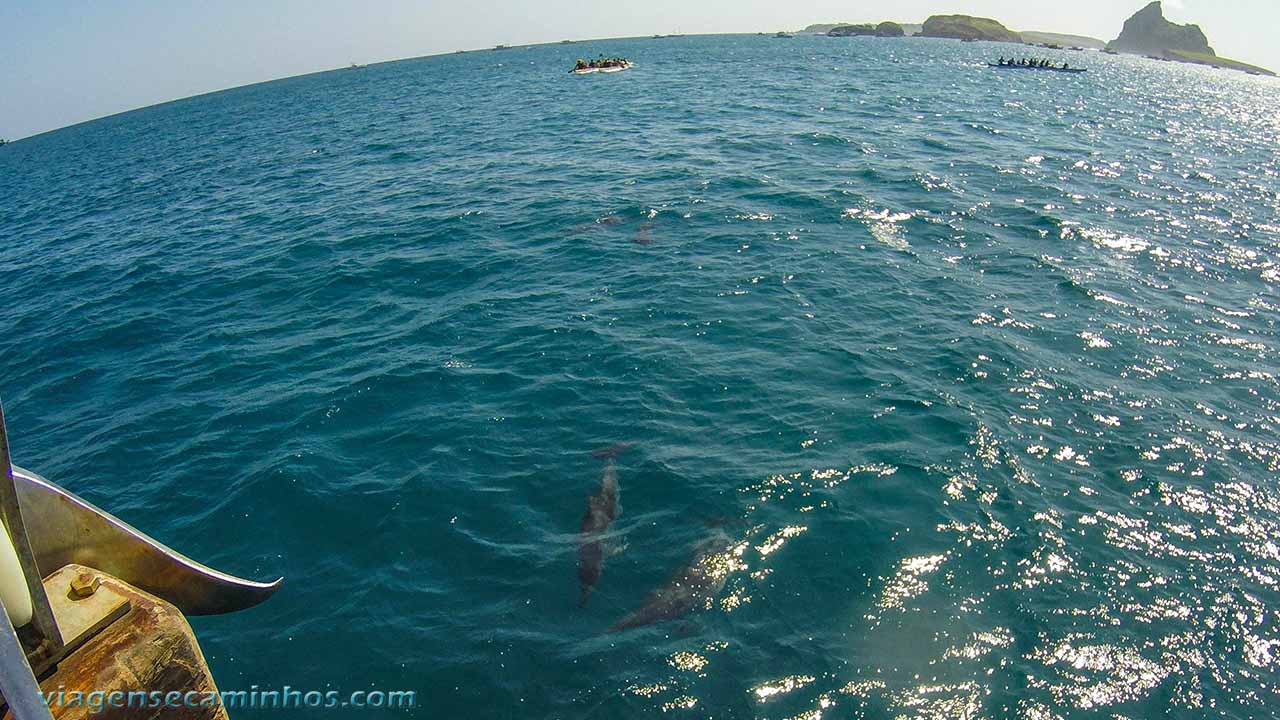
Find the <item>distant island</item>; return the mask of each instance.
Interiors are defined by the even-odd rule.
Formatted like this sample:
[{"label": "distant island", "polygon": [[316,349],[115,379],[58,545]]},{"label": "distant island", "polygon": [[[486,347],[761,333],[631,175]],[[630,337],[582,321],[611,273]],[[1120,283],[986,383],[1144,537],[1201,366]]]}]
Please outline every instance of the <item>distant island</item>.
[{"label": "distant island", "polygon": [[1007,28],[997,20],[963,15],[935,15],[928,18],[923,25],[921,36],[935,38],[946,38],[972,41],[983,40],[988,41],[1022,43],[1022,39],[1019,34]]},{"label": "distant island", "polygon": [[1178,25],[1167,20],[1163,15],[1161,1],[1155,0],[1125,21],[1120,37],[1107,44],[1107,49],[1119,52],[1147,55],[1162,55],[1165,51],[1174,50],[1212,56],[1216,55],[1203,31],[1195,24]]},{"label": "distant island", "polygon": [[817,23],[804,28],[803,33],[828,35],[834,37],[923,37],[956,39],[964,41],[989,41],[1038,45],[1058,49],[1062,48],[1104,50],[1110,54],[1127,53],[1143,55],[1159,59],[1184,62],[1240,71],[1255,75],[1276,76],[1270,70],[1218,56],[1199,27],[1193,24],[1177,25],[1164,18],[1161,1],[1155,0],[1139,11],[1125,23],[1119,38],[1109,43],[1092,37],[1039,31],[1013,31],[994,19],[957,14],[931,16],[921,25],[892,22],[870,23]]},{"label": "distant island", "polygon": [[1017,31],[1024,43],[1039,45],[1057,45],[1065,47],[1084,48],[1096,50],[1102,50],[1106,45],[1105,41],[1093,37],[1048,32],[1028,31]]},{"label": "distant island", "polygon": [[886,21],[876,25],[864,24],[839,25],[829,30],[826,34],[833,37],[863,36],[886,37],[906,37],[905,28],[900,23]]},{"label": "distant island", "polygon": [[1119,37],[1106,45],[1107,52],[1138,54],[1156,58],[1204,65],[1247,72],[1251,74],[1275,76],[1273,72],[1259,67],[1217,56],[1202,30],[1195,24],[1178,25],[1167,20],[1163,15],[1162,2],[1155,0],[1139,11],[1126,21]]},{"label": "distant island", "polygon": [[[799,32],[807,34],[830,35],[834,29],[848,27],[878,27],[878,25],[867,23],[868,24],[850,23],[823,23],[811,24]],[[902,28],[904,36],[909,37],[917,35],[923,27],[919,24],[899,23],[890,23],[896,25]],[[845,36],[844,33],[832,36]]]}]

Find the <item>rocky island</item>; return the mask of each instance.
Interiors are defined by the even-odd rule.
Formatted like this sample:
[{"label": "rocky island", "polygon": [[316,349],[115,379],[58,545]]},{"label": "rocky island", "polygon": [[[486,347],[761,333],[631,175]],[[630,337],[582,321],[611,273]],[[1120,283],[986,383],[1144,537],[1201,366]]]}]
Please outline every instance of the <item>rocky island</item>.
[{"label": "rocky island", "polygon": [[1015,32],[994,19],[962,15],[933,15],[922,26],[888,22],[876,24],[866,23],[813,24],[801,32],[823,34],[835,37],[873,36],[878,37],[924,37],[1034,44],[1057,49],[1068,47],[1072,49],[1102,49],[1111,54],[1128,53],[1240,71],[1256,75],[1276,76],[1273,71],[1218,56],[1202,30],[1195,24],[1179,25],[1169,21],[1163,15],[1162,2],[1151,2],[1126,21],[1119,37],[1109,43],[1085,36],[1033,31]]},{"label": "rocky island", "polygon": [[1066,47],[1102,50],[1106,45],[1105,41],[1086,36],[1057,33],[1019,30],[1018,32],[1024,43],[1038,45],[1058,45]]},{"label": "rocky island", "polygon": [[1119,37],[1105,46],[1108,52],[1118,52],[1144,55],[1158,58],[1244,71],[1253,74],[1276,75],[1269,70],[1217,56],[1204,33],[1196,24],[1178,25],[1169,21],[1164,17],[1160,0],[1154,0],[1126,21]]},{"label": "rocky island", "polygon": [[885,21],[877,25],[867,24],[860,24],[838,25],[829,30],[826,34],[833,37],[872,36],[877,37],[906,37],[906,32],[903,26],[898,23]]},{"label": "rocky island", "polygon": [[1213,56],[1215,54],[1202,30],[1196,24],[1178,25],[1167,20],[1163,15],[1161,1],[1155,0],[1127,20],[1119,37],[1107,45],[1107,49],[1127,53],[1162,56],[1166,50],[1174,50]]},{"label": "rocky island", "polygon": [[[855,27],[859,28],[870,27],[874,28],[879,26],[871,23],[856,23],[845,22],[841,23],[820,23],[812,24],[804,28],[801,33],[809,34],[830,35],[834,29],[846,27]],[[904,36],[911,37],[919,33],[923,26],[917,24],[899,23],[889,23],[902,28]],[[833,36],[844,36],[843,33]]]},{"label": "rocky island", "polygon": [[1022,39],[1019,34],[1007,28],[997,20],[963,15],[934,15],[925,21],[920,35],[926,37],[966,40],[979,40],[1020,43]]}]

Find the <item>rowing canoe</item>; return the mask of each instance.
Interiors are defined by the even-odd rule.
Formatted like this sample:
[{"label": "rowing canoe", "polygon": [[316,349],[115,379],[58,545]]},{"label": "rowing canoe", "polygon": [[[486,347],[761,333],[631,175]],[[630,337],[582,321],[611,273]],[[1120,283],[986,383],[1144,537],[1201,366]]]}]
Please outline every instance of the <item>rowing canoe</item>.
[{"label": "rowing canoe", "polygon": [[1081,68],[1042,67],[1029,65],[1003,65],[987,63],[988,67],[996,69],[1007,70],[1038,70],[1072,74],[1085,73],[1087,69]]}]

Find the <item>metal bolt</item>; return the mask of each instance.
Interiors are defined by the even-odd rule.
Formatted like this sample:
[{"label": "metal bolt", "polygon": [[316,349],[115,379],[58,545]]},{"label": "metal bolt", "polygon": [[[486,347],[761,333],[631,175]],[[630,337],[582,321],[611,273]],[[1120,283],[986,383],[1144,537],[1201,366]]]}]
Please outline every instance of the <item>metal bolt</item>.
[{"label": "metal bolt", "polygon": [[87,598],[93,595],[101,584],[100,578],[95,574],[88,572],[80,572],[76,577],[71,580],[69,588],[72,595],[77,598]]}]

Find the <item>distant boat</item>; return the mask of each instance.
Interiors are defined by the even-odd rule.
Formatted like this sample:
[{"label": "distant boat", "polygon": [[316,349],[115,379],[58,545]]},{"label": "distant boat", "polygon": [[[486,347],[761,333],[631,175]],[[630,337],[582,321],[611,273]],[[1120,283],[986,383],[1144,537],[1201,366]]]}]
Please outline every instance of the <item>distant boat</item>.
[{"label": "distant boat", "polygon": [[782,39],[787,38],[792,38],[795,36],[792,34],[784,31],[780,31],[773,36],[776,38]]},{"label": "distant boat", "polygon": [[8,144],[9,141],[3,138],[0,138],[0,146],[4,146],[4,145]]},{"label": "distant boat", "polygon": [[510,48],[506,45],[501,44],[494,46],[494,50],[505,50]]},{"label": "distant boat", "polygon": [[354,63],[352,63],[349,68],[350,69],[355,70],[359,69],[363,69],[367,67],[367,65],[363,65]]},{"label": "distant boat", "polygon": [[572,44],[576,41],[567,39],[561,41],[561,44]]},{"label": "distant boat", "polygon": [[1074,68],[1051,66],[1027,65],[1016,65],[987,63],[987,66],[994,69],[1007,70],[1030,70],[1049,71],[1062,73],[1075,74],[1084,73],[1088,70],[1084,68]]},{"label": "distant boat", "polygon": [[578,75],[582,75],[600,73],[614,73],[629,69],[633,67],[633,63],[624,60],[621,65],[613,65],[605,67],[590,67],[576,68],[570,71],[570,74]]}]

